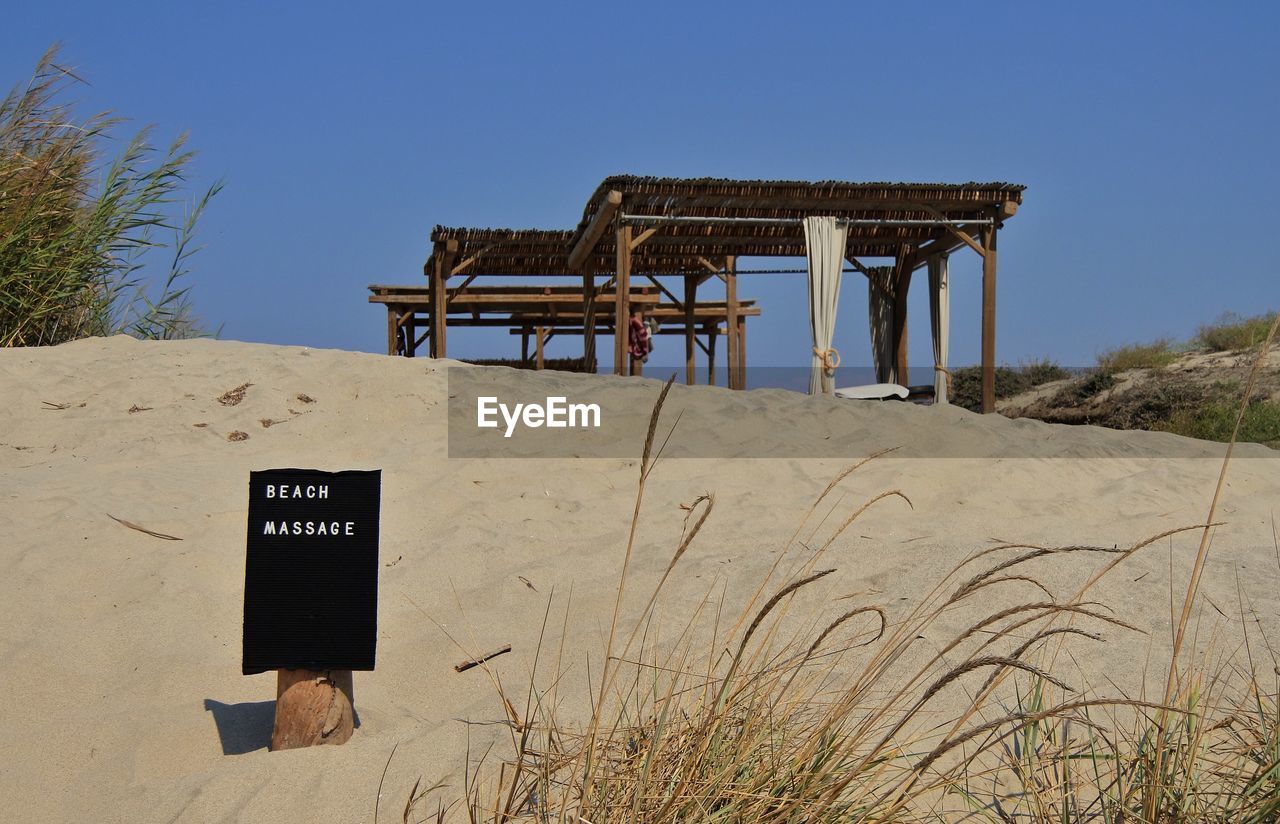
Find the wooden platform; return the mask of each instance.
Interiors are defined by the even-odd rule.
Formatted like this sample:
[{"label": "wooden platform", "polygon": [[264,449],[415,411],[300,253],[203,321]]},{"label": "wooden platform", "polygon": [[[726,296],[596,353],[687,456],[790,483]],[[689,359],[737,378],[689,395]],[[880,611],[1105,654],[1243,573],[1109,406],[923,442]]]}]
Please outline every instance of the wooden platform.
[{"label": "wooden platform", "polygon": [[[462,286],[446,289],[441,324],[434,323],[435,298],[430,287],[370,284],[368,302],[387,306],[388,354],[413,357],[424,343],[441,343],[432,350],[433,356],[444,356],[445,327],[501,327],[522,338],[521,361],[541,370],[544,364],[546,344],[558,335],[580,336],[584,341],[584,358],[593,357],[595,338],[602,334],[617,338],[617,290],[603,286],[589,293],[582,288],[567,286]],[[673,297],[664,302],[661,287],[633,287],[627,297],[628,316],[637,308],[660,322],[658,334],[685,336],[687,383],[695,380],[693,350],[700,347],[708,359],[708,380],[715,383],[716,340],[723,335],[738,344],[730,347],[729,387],[744,388],[746,318],[762,314],[754,301],[739,301],[732,308],[728,301],[697,302],[687,306]],[[629,372],[637,373],[640,365],[632,363]],[[535,348],[532,356],[529,350],[531,341]]]}]

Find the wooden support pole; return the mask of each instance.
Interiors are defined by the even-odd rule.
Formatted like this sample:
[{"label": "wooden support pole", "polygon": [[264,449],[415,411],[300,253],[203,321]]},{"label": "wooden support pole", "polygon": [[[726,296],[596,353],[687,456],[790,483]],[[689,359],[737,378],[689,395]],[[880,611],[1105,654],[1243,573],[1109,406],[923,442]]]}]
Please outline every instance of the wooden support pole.
[{"label": "wooden support pole", "polygon": [[630,288],[631,248],[632,228],[628,225],[621,225],[616,228],[615,323],[615,336],[614,371],[618,376],[627,374],[629,355],[630,307],[629,298]]},{"label": "wooden support pole", "polygon": [[695,317],[696,293],[698,284],[696,275],[684,275],[685,340],[686,360],[686,385],[692,385],[696,384],[696,373],[695,344],[696,340]]},{"label": "wooden support pole", "polygon": [[982,336],[981,347],[982,369],[982,413],[991,413],[995,411],[995,350],[996,316],[997,231],[994,225],[984,229],[982,236],[982,244],[987,253],[983,256],[982,307]]},{"label": "wooden support pole", "polygon": [[595,335],[595,277],[589,261],[583,275],[583,293],[584,299],[583,315],[584,319],[583,340],[583,372],[594,373],[596,356],[595,351],[596,340]]},{"label": "wooden support pole", "polygon": [[530,336],[528,328],[521,328],[521,367],[527,367],[529,363],[529,338]]},{"label": "wooden support pole", "polygon": [[708,385],[712,386],[716,385],[716,371],[715,367],[716,353],[716,343],[718,335],[718,326],[713,323],[708,329]]},{"label": "wooden support pole", "polygon": [[399,329],[399,313],[396,306],[392,304],[387,304],[387,324],[388,322],[387,354],[393,356],[397,354],[397,345]]},{"label": "wooden support pole", "polygon": [[730,389],[742,389],[742,381],[739,373],[740,367],[738,328],[738,311],[736,257],[730,256],[726,258],[725,269],[726,297],[726,328],[729,336],[727,357],[728,385]]},{"label": "wooden support pole", "polygon": [[405,357],[416,357],[417,345],[417,341],[414,332],[413,318],[415,313],[412,307],[406,308],[406,315],[401,321],[402,328],[404,329],[405,341]]},{"label": "wooden support pole", "polygon": [[326,744],[337,745],[343,744],[351,738],[354,728],[353,676],[350,670],[317,671],[301,669],[297,670],[278,670],[276,707],[270,750],[282,750]]},{"label": "wooden support pole", "polygon": [[546,327],[539,325],[536,329],[536,346],[535,350],[536,354],[535,366],[536,370],[540,371],[544,369],[545,362],[544,355],[544,350],[546,339]]},{"label": "wooden support pole", "polygon": [[745,316],[738,314],[737,321],[737,349],[739,380],[739,384],[737,388],[743,390],[747,389],[746,352],[746,331]]},{"label": "wooden support pole", "polygon": [[446,357],[447,350],[446,341],[447,319],[447,283],[451,254],[456,253],[457,240],[449,240],[442,246],[436,246],[434,271],[430,274],[429,295],[431,303],[430,319],[431,323],[431,357],[441,358]]},{"label": "wooden support pole", "polygon": [[909,384],[908,341],[908,296],[912,270],[906,263],[911,250],[904,248],[898,259],[898,264],[895,273],[893,315],[894,322],[892,331],[894,359],[896,376],[895,382],[905,386]]}]

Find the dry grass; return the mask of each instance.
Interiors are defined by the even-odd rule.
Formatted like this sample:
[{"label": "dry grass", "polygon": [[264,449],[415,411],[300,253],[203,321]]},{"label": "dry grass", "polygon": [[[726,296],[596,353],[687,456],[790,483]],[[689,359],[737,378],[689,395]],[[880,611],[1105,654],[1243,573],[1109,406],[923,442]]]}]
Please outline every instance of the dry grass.
[{"label": "dry grass", "polygon": [[[694,608],[682,633],[661,648],[650,641],[653,610],[664,585],[714,510],[714,498],[704,495],[688,511],[682,538],[630,631],[620,627],[621,604],[634,587],[631,558],[646,481],[661,457],[657,431],[665,388],[652,417],[603,669],[595,674],[590,718],[561,718],[558,688],[565,673],[563,647],[546,668],[542,643],[522,715],[493,678],[511,727],[512,754],[498,763],[470,764],[462,793],[414,789],[403,812],[405,821],[464,818],[476,824],[575,822],[956,821],[1029,822],[1269,822],[1280,816],[1280,717],[1277,707],[1279,663],[1266,638],[1245,633],[1241,657],[1197,647],[1191,625],[1219,497],[1230,461],[1229,452],[1205,522],[1164,533],[1127,547],[1000,545],[970,555],[910,607],[825,602],[821,595],[828,548],[872,506],[910,504],[898,490],[871,496],[825,535],[811,522],[823,499],[854,481],[858,464],[841,473],[824,489],[751,597],[735,612],[711,597]],[[1167,679],[1151,696],[1106,695],[1061,677],[1059,659],[1135,629],[1090,598],[1097,583],[1147,547],[1194,533],[1201,537],[1176,626]],[[1069,558],[1094,569],[1072,593],[1054,593],[1037,574],[1038,565]],[[939,643],[943,613],[966,627]],[[1241,617],[1253,611],[1242,594]]]},{"label": "dry grass", "polygon": [[1098,356],[1097,363],[1100,372],[1107,375],[1112,375],[1132,369],[1149,369],[1167,366],[1176,360],[1177,354],[1171,341],[1166,339],[1160,339],[1150,343],[1121,346],[1107,351]]},{"label": "dry grass", "polygon": [[1192,344],[1213,351],[1238,351],[1250,349],[1258,345],[1266,338],[1274,313],[1269,313],[1246,318],[1234,313],[1226,313],[1214,322],[1200,327]]},{"label": "dry grass", "polygon": [[50,49],[39,62],[30,80],[0,99],[0,346],[50,345],[89,336],[122,333],[152,339],[196,336],[199,332],[184,280],[193,254],[197,221],[221,185],[215,184],[188,207],[181,194],[193,154],[185,148],[185,137],[179,137],[162,153],[149,145],[149,128],[119,142],[114,156],[106,156],[123,121],[105,112],[82,118],[65,98],[80,79],[56,62],[56,50]]},{"label": "dry grass", "polygon": [[[1043,384],[1066,379],[1072,376],[1072,372],[1051,360],[1045,359],[1023,363],[1016,367],[1006,366],[997,366],[994,371],[996,399],[1001,399],[1015,396],[1031,390]],[[952,400],[954,404],[975,411],[981,411],[982,366],[970,366],[954,368],[951,373]]]}]

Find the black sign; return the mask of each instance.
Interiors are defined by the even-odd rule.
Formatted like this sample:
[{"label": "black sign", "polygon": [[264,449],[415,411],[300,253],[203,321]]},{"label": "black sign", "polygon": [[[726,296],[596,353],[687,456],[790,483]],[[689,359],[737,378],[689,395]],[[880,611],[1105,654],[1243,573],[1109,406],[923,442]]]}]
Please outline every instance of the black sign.
[{"label": "black sign", "polygon": [[251,472],[249,493],[242,671],[247,675],[275,669],[372,670],[375,662],[380,492],[380,471],[325,472],[295,468]]}]

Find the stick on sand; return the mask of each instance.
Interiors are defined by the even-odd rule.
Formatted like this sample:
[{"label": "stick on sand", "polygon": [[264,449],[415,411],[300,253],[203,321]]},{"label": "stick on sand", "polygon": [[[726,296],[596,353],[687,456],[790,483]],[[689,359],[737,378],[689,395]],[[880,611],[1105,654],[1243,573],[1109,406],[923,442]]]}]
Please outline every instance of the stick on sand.
[{"label": "stick on sand", "polygon": [[464,661],[454,666],[455,671],[460,673],[477,666],[491,659],[511,651],[512,645],[508,644],[494,651],[475,659]]}]

